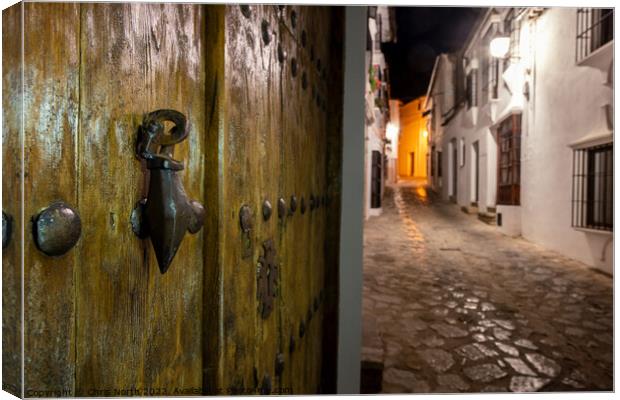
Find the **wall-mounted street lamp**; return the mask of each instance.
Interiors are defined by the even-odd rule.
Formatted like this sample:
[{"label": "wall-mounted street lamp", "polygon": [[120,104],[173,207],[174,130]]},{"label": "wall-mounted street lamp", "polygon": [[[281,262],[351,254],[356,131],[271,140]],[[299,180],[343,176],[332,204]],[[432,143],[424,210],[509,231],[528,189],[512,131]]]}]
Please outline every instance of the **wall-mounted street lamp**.
[{"label": "wall-mounted street lamp", "polygon": [[510,38],[506,36],[497,36],[491,40],[489,48],[491,56],[497,58],[505,58],[509,50],[510,46]]}]

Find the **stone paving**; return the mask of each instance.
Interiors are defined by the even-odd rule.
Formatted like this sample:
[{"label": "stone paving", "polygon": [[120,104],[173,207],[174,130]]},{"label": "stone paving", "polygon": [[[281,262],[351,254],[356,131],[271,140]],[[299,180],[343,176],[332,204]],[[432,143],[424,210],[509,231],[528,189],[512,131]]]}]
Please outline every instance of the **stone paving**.
[{"label": "stone paving", "polygon": [[396,187],[386,189],[383,214],[366,222],[364,234],[363,360],[383,364],[382,391],[386,393],[422,392],[427,393],[530,391],[593,391],[613,389],[613,316],[612,279],[581,264],[522,239],[504,236],[472,215],[464,214],[456,205],[444,203],[423,187]]}]

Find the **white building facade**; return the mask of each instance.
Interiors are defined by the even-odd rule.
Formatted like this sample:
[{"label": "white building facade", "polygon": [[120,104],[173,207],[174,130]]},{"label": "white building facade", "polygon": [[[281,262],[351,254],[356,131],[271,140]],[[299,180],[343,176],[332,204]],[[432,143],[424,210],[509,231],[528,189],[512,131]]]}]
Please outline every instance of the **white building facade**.
[{"label": "white building facade", "polygon": [[386,127],[386,141],[385,152],[387,165],[386,166],[387,171],[386,180],[387,184],[396,184],[398,181],[398,153],[400,126],[400,107],[401,103],[400,100],[395,100],[389,99],[389,121]]},{"label": "white building facade", "polygon": [[[431,157],[442,166],[441,177],[434,168],[432,186],[444,199],[454,201],[465,211],[478,213],[481,219],[495,224],[503,233],[524,238],[612,274],[613,229],[613,9],[558,8],[513,8],[491,9],[480,20],[460,53],[438,59],[429,90],[428,108],[432,114],[431,141],[441,156]],[[440,87],[450,80],[454,82],[451,102]]]},{"label": "white building facade", "polygon": [[381,44],[394,40],[393,20],[390,9],[384,5],[375,7],[369,7],[368,30],[368,42],[366,54],[366,96],[365,101],[366,109],[365,150],[365,210],[364,214],[366,219],[381,214],[383,193],[388,174],[387,152],[391,154],[391,148],[389,144],[386,152],[387,135],[386,137],[386,129],[391,118],[390,111],[388,73],[388,67],[384,56],[381,50]]}]

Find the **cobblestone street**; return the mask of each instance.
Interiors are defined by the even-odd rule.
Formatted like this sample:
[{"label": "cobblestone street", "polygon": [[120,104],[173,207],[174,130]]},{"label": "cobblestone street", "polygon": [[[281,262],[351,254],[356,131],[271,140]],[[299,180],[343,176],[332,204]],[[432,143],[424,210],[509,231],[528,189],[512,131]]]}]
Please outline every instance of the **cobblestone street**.
[{"label": "cobblestone street", "polygon": [[613,319],[612,278],[520,238],[511,238],[498,233],[495,228],[480,221],[476,216],[463,213],[456,205],[444,203],[422,187],[386,188],[382,215],[366,222],[364,234],[363,360],[383,364],[382,391],[388,393],[419,392],[465,392],[613,390]]}]

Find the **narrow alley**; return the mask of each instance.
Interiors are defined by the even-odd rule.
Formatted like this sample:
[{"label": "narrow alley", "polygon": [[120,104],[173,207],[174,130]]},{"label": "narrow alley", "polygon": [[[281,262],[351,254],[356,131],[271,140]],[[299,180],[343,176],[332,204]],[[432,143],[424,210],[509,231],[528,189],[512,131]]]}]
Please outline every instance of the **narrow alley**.
[{"label": "narrow alley", "polygon": [[423,186],[386,186],[382,215],[370,218],[364,227],[363,362],[382,372],[381,391],[387,393],[542,391],[613,390],[613,315],[612,278],[523,239],[505,236],[473,215],[464,214],[457,205],[443,202]]}]

